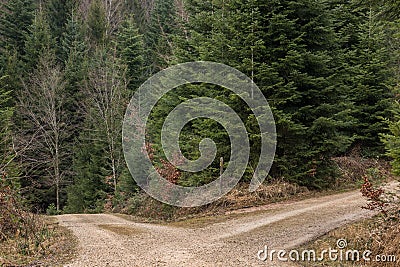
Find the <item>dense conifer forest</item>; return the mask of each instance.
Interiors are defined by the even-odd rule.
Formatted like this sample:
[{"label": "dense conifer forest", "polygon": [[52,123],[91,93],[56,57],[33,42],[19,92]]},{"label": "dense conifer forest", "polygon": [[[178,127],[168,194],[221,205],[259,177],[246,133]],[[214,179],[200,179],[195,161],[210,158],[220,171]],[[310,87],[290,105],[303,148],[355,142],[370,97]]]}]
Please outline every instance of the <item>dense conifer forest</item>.
[{"label": "dense conifer forest", "polygon": [[[138,87],[152,75],[170,66],[189,61],[212,61],[226,64],[243,72],[256,83],[270,104],[276,124],[277,142],[275,160],[266,182],[280,179],[313,189],[323,189],[334,185],[339,174],[332,158],[347,155],[353,151],[366,158],[385,158],[392,160],[395,172],[400,173],[400,122],[399,105],[400,57],[400,6],[398,1],[338,0],[40,0],[0,0],[0,186],[9,188],[22,197],[32,210],[44,212],[50,208],[73,213],[102,211],[107,200],[112,206],[128,200],[141,192],[126,167],[122,147],[122,125],[126,107]],[[161,169],[170,168],[162,152],[159,130],[167,114],[178,104],[198,96],[208,96],[224,102],[234,109],[246,126],[251,146],[249,163],[241,182],[249,182],[258,162],[261,134],[250,109],[240,98],[227,89],[205,84],[195,84],[177,88],[163,97],[152,112],[147,131],[147,140],[154,154],[154,164]],[[180,135],[181,150],[186,157],[196,159],[199,155],[198,143],[205,138],[211,138],[218,145],[216,160],[204,171],[197,173],[179,172],[173,182],[186,186],[196,186],[208,183],[219,176],[220,156],[229,162],[230,141],[226,131],[213,120],[200,118],[187,123]]]}]

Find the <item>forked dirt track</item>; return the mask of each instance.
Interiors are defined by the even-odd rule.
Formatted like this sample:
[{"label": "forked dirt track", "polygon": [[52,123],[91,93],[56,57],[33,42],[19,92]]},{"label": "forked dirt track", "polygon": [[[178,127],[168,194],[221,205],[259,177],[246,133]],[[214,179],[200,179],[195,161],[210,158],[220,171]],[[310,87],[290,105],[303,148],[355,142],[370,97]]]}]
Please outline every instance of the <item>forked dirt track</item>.
[{"label": "forked dirt track", "polygon": [[[263,262],[257,258],[257,252],[266,246],[270,249],[290,249],[319,236],[342,225],[373,215],[375,213],[361,208],[365,202],[358,190],[344,193],[309,199],[291,203],[280,203],[261,207],[255,212],[248,212],[244,209],[239,217],[204,226],[186,227],[170,226],[142,223],[137,223],[109,214],[83,215],[64,215],[58,216],[61,225],[71,229],[79,241],[79,256],[69,266],[136,266],[140,267],[161,266],[177,267],[182,266],[204,267],[221,266],[290,266],[276,260]],[[387,187],[398,194],[397,183],[392,183]]]}]

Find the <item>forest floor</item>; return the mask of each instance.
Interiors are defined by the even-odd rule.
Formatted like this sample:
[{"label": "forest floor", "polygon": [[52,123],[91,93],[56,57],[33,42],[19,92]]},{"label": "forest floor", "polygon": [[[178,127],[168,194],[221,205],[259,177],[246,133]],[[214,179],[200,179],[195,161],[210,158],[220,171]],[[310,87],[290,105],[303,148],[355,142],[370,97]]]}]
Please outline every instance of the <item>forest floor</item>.
[{"label": "forest floor", "polygon": [[[66,266],[208,266],[297,266],[278,261],[276,254],[272,262],[270,258],[265,261],[258,259],[257,254],[267,246],[269,251],[283,249],[288,251],[343,225],[373,216],[376,212],[362,209],[366,202],[358,190],[343,193],[313,198],[295,202],[291,201],[272,204],[256,208],[244,209],[218,216],[196,218],[183,221],[165,224],[138,223],[119,216],[108,214],[74,215],[69,214],[57,216],[61,226],[70,228],[79,241],[79,253],[76,259]],[[387,190],[400,195],[397,182],[391,182],[386,186]]]}]

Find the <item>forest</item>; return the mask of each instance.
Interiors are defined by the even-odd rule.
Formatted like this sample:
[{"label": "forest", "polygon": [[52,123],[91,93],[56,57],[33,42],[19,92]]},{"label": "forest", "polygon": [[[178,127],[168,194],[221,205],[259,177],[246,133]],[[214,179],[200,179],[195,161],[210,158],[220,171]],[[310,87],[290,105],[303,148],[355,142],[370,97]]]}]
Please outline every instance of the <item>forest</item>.
[{"label": "forest", "polygon": [[[10,188],[24,200],[31,210],[36,212],[95,213],[127,203],[141,192],[127,168],[122,149],[122,123],[127,105],[138,87],[155,73],[176,64],[194,61],[211,61],[225,64],[241,71],[256,83],[268,101],[274,116],[277,134],[277,147],[274,161],[266,183],[280,179],[312,189],[325,189],[335,184],[339,171],[332,158],[357,152],[361,157],[392,160],[394,172],[400,175],[400,115],[399,111],[400,51],[400,3],[395,0],[374,1],[364,0],[65,0],[0,0],[0,188]],[[220,171],[220,156],[229,162],[230,140],[223,127],[211,119],[201,118],[190,121],[180,133],[181,150],[185,156],[192,159],[199,157],[199,141],[210,137],[217,145],[217,155],[210,167],[198,173],[180,171],[167,161],[162,151],[160,130],[166,116],[178,104],[199,96],[215,98],[227,104],[239,115],[246,127],[251,147],[250,160],[241,182],[248,183],[259,160],[261,134],[252,112],[240,98],[225,88],[204,84],[180,86],[164,96],[152,112],[146,135],[154,164],[169,181],[183,186],[204,185],[217,178]]]}]

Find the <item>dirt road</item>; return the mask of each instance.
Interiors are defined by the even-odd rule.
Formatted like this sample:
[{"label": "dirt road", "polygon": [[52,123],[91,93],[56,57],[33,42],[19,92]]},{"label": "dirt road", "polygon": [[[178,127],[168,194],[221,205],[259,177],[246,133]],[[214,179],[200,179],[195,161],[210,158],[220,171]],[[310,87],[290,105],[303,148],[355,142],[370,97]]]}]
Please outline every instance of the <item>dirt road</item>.
[{"label": "dirt road", "polygon": [[[358,191],[354,191],[290,203],[280,203],[266,206],[259,209],[255,212],[244,212],[235,218],[230,218],[217,223],[189,227],[185,224],[172,226],[138,223],[132,222],[110,214],[84,215],[64,215],[58,216],[61,225],[70,228],[79,239],[80,253],[77,259],[67,266],[138,266],[142,267],[153,266],[194,266],[288,266],[276,260],[263,262],[257,258],[257,252],[267,245],[269,249],[289,249],[319,236],[333,229],[353,221],[372,216],[372,212],[359,208],[366,203]],[[398,188],[391,184],[390,188]]]}]

